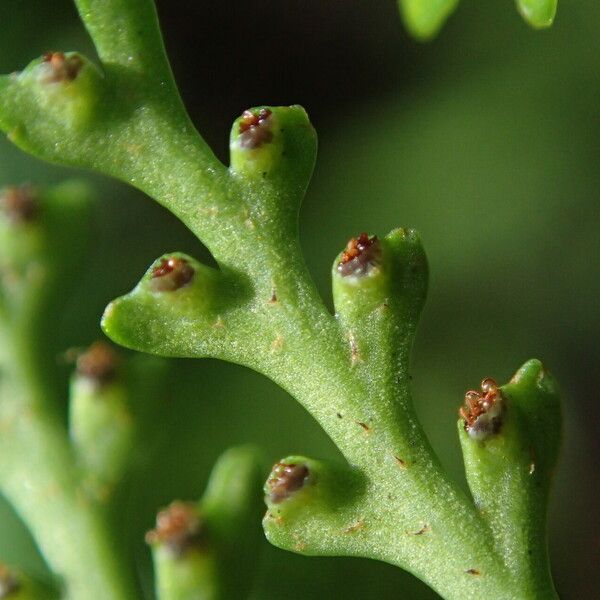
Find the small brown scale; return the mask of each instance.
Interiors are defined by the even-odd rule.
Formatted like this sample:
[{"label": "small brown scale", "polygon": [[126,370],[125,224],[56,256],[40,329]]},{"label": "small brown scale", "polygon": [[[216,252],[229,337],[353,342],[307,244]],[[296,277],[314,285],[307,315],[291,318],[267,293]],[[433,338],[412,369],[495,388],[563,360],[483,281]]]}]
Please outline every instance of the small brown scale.
[{"label": "small brown scale", "polygon": [[465,424],[465,428],[471,437],[478,439],[482,439],[498,432],[501,426],[502,400],[502,395],[495,380],[486,377],[481,384],[481,391],[470,390],[465,394],[464,405],[459,408],[459,413]]},{"label": "small brown scale", "polygon": [[348,243],[343,253],[337,268],[338,272],[343,276],[358,276],[366,274],[370,268],[379,262],[381,254],[381,245],[379,239],[375,236],[369,237],[367,233],[362,233],[356,238],[352,238]]},{"label": "small brown scale", "polygon": [[190,283],[194,276],[195,272],[193,267],[185,259],[177,257],[162,258],[159,263],[152,271],[150,285],[153,291],[162,292],[175,291]]},{"label": "small brown scale", "polygon": [[271,119],[272,111],[268,109],[264,108],[254,112],[250,110],[245,110],[239,122],[239,143],[242,148],[250,149],[254,149],[258,148],[264,144],[271,142],[273,138],[273,134],[271,130]]},{"label": "small brown scale", "polygon": [[145,539],[149,545],[164,545],[176,556],[180,556],[191,547],[200,545],[204,536],[204,527],[196,505],[188,502],[175,501],[158,513],[155,528],[147,533]]},{"label": "small brown scale", "polygon": [[105,342],[99,341],[91,345],[88,350],[78,356],[76,364],[76,370],[78,375],[94,382],[99,385],[104,385],[114,380],[116,376],[119,364],[119,358],[115,351]]},{"label": "small brown scale", "polygon": [[293,493],[301,489],[305,484],[309,475],[309,470],[307,466],[302,464],[289,463],[277,463],[272,470],[271,476],[267,483],[269,490],[269,496],[272,503],[278,504],[289,498]]},{"label": "small brown scale", "polygon": [[29,186],[12,186],[4,189],[0,194],[0,209],[12,223],[23,223],[33,221],[37,216],[39,207],[38,206],[37,196],[34,190]]},{"label": "small brown scale", "polygon": [[82,59],[77,55],[73,55],[68,57],[62,52],[49,52],[42,57],[43,63],[47,68],[47,72],[43,78],[46,83],[73,82],[76,79],[83,65]]}]

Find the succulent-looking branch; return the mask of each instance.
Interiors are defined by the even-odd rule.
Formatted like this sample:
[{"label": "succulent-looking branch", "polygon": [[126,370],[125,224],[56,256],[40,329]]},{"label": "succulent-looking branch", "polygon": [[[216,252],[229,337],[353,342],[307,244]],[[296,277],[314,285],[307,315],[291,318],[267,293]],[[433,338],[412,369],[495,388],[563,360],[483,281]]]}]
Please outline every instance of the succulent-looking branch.
[{"label": "succulent-looking branch", "polygon": [[[104,515],[110,496],[108,492],[100,499],[85,482],[98,480],[97,474],[106,471],[102,460],[88,461],[83,443],[75,448],[69,443],[69,435],[62,422],[60,394],[55,388],[52,371],[53,341],[57,321],[55,316],[80,263],[88,230],[89,192],[85,186],[73,182],[44,192],[30,188],[9,188],[0,194],[0,489],[30,529],[49,566],[58,578],[67,598],[89,598],[89,590],[95,590],[96,597],[117,600],[135,598],[131,576],[120,554]],[[76,411],[73,433],[84,431],[97,417],[81,405]],[[104,410],[105,425],[112,429],[111,405]],[[74,399],[77,406],[82,399]]]},{"label": "succulent-looking branch", "polygon": [[245,598],[250,592],[257,566],[261,505],[259,490],[263,474],[260,467],[261,461],[255,449],[251,447],[231,448],[223,454],[214,467],[204,497],[197,503],[176,501],[158,513],[156,527],[145,536],[153,551],[157,595],[162,600],[219,600]]},{"label": "succulent-looking branch", "polygon": [[[112,518],[116,493],[138,447],[132,403],[141,399],[151,405],[161,386],[146,388],[140,380],[148,378],[146,365],[123,361],[106,342],[97,342],[85,351],[76,351],[76,370],[71,378],[68,430],[61,421],[59,395],[53,387],[53,374],[46,367],[51,361],[56,311],[75,275],[87,235],[89,191],[81,184],[65,184],[47,192],[29,187],[11,187],[0,193],[0,489],[25,521],[58,582],[54,589],[0,565],[0,599],[23,600],[49,598],[127,600],[138,597],[133,575]],[[181,509],[182,504],[171,507],[179,518],[179,531],[176,517],[159,519],[159,529],[152,535],[160,600],[221,600],[237,598],[237,592],[250,587],[257,557],[256,542],[260,528],[261,474],[255,450],[240,447],[226,452],[215,468],[205,496],[193,510],[199,512],[193,528],[188,519],[187,536],[181,537],[181,514],[193,514]],[[165,278],[171,266],[164,264]]]},{"label": "succulent-looking branch", "polygon": [[[465,408],[461,437],[474,503],[445,475],[416,418],[409,391],[409,354],[427,288],[427,263],[418,235],[410,229],[396,229],[382,239],[362,233],[335,260],[332,273],[335,316],[328,313],[305,267],[298,240],[297,213],[312,172],[316,151],[316,136],[302,107],[259,107],[245,111],[232,127],[230,168],[221,165],[191,126],[170,77],[150,0],[79,0],[80,12],[103,58],[100,70],[78,54],[61,55],[76,64],[64,70],[61,59],[35,61],[23,72],[0,82],[0,123],[19,146],[49,161],[92,168],[132,183],[175,213],[213,253],[219,268],[212,269],[176,252],[158,258],[132,292],[110,304],[103,318],[103,329],[114,340],[128,347],[165,356],[214,357],[245,365],[264,374],[292,394],[317,420],[343,453],[349,466],[338,466],[296,456],[278,462],[266,486],[268,510],[264,523],[268,538],[276,545],[304,554],[364,556],[392,563],[410,571],[448,599],[532,599],[556,597],[546,562],[543,517],[550,473],[556,457],[558,414],[555,383],[538,361],[528,362],[511,382],[488,397],[491,384]],[[493,429],[478,437],[489,410]]]}]

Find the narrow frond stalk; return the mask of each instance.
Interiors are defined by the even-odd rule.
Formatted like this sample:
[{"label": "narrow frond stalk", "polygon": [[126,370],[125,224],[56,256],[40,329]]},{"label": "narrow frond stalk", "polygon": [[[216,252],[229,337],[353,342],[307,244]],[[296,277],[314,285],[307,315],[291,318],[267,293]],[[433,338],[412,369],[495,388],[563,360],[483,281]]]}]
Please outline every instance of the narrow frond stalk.
[{"label": "narrow frond stalk", "polygon": [[153,0],[75,0],[80,15],[94,42],[101,60],[108,65],[117,65],[136,71],[153,75],[157,85],[173,84],[172,78],[161,35],[155,6]]},{"label": "narrow frond stalk", "polygon": [[[0,127],[18,147],[42,159],[60,164],[97,170],[125,181],[152,195],[190,225],[197,219],[197,199],[206,199],[208,211],[214,202],[223,203],[227,196],[223,182],[226,170],[195,130],[181,102],[165,55],[152,0],[80,0],[76,3],[95,43],[102,62],[98,67],[84,56],[73,52],[53,51],[34,60],[22,71],[0,77]],[[185,183],[178,181],[174,184],[172,173],[180,170],[186,173]],[[212,226],[204,219],[203,224],[209,232]]]},{"label": "narrow frond stalk", "polygon": [[514,590],[520,598],[557,598],[550,575],[546,544],[546,519],[549,487],[557,456],[560,433],[560,412],[557,387],[552,377],[538,361],[532,360],[525,364],[508,384],[498,388],[491,378],[483,381],[481,392],[467,391],[458,426],[468,483],[481,518],[488,523],[498,550],[503,556],[514,580]]},{"label": "narrow frond stalk", "polygon": [[146,535],[146,541],[152,547],[157,593],[160,600],[222,600],[246,597],[251,588],[256,569],[260,536],[259,518],[260,510],[260,461],[255,449],[247,447],[229,449],[215,464],[205,495],[199,503],[175,501],[158,513],[156,527]]}]

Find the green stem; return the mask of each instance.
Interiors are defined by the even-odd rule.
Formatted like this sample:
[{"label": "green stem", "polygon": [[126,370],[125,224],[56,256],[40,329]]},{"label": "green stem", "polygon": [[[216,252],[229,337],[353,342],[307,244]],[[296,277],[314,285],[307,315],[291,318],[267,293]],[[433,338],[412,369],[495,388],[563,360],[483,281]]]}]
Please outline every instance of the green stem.
[{"label": "green stem", "polygon": [[87,189],[72,183],[48,191],[14,190],[6,193],[21,193],[21,203],[31,203],[30,212],[19,213],[24,219],[12,221],[9,214],[0,213],[0,244],[1,248],[0,283],[5,304],[0,326],[0,489],[29,528],[50,568],[61,582],[66,597],[75,600],[89,599],[91,589],[97,599],[126,600],[137,597],[128,563],[118,549],[103,508],[85,492],[79,461],[71,446],[62,417],[62,407],[51,368],[56,334],[56,311],[75,275],[86,233],[88,198]]},{"label": "green stem", "polygon": [[31,390],[26,390],[8,377],[4,377],[0,389],[0,421],[1,425],[0,446],[0,484],[4,494],[30,529],[51,570],[64,582],[66,597],[75,600],[90,599],[90,590],[94,590],[95,598],[110,600],[125,600],[136,598],[135,589],[126,562],[121,560],[111,535],[107,529],[101,509],[82,491],[73,453],[67,442],[66,433],[55,418],[31,402]]},{"label": "green stem", "polygon": [[[361,502],[346,511],[345,528],[341,526],[329,538],[310,540],[329,553],[369,555],[410,571],[446,598],[509,598],[515,584],[493,546],[489,530],[465,496],[446,476],[425,440],[424,433],[413,414],[404,414],[401,421],[396,418],[397,409],[389,405],[382,406],[370,400],[372,392],[353,377],[348,377],[347,356],[304,347],[297,353],[290,351],[284,366],[275,381],[301,402],[329,435],[351,465],[358,465],[367,477],[367,487]],[[347,529],[360,522],[361,544],[349,551]],[[476,576],[468,574],[473,568],[482,575]],[[367,432],[360,423],[370,427]],[[525,599],[533,596],[518,596]]]},{"label": "green stem", "polygon": [[172,84],[172,78],[159,29],[158,21],[154,3],[147,0],[75,0],[80,15],[94,40],[100,59],[107,64],[119,64],[125,66],[133,66],[153,75],[157,82]]},{"label": "green stem", "polygon": [[261,537],[260,514],[264,511],[259,492],[263,476],[261,472],[259,455],[252,446],[227,449],[214,466],[204,497],[197,503],[175,502],[158,514],[157,528],[148,534],[147,539],[152,546],[157,594],[160,600],[231,600],[247,597],[255,577]]},{"label": "green stem", "polygon": [[[0,124],[18,145],[48,160],[95,169],[128,182],[149,194],[183,221],[211,251],[221,269],[210,268],[177,252],[158,259],[131,293],[111,303],[102,318],[107,335],[126,346],[167,356],[214,357],[242,364],[263,373],[295,396],[323,427],[347,459],[353,483],[329,505],[326,481],[335,487],[336,478],[317,465],[314,475],[298,464],[283,468],[282,493],[273,494],[265,524],[268,537],[277,545],[303,553],[367,556],[398,565],[416,574],[447,598],[536,599],[547,592],[534,584],[532,570],[514,568],[500,539],[529,516],[514,503],[510,519],[500,527],[485,516],[445,475],[418,422],[410,398],[409,355],[427,284],[427,263],[417,235],[400,228],[379,241],[364,234],[353,240],[336,262],[333,273],[335,316],[327,312],[306,269],[298,240],[297,213],[313,169],[317,145],[314,131],[302,107],[256,107],[244,112],[233,124],[230,140],[231,164],[227,170],[216,158],[192,126],[176,91],[160,37],[154,7],[150,0],[78,0],[78,7],[103,60],[102,73],[81,56],[58,56],[50,65],[36,60],[21,75],[0,79]],[[421,38],[432,35],[456,4],[456,0],[401,0],[405,15]],[[530,430],[540,448],[537,406],[524,403]],[[65,66],[79,65],[72,79],[61,76]],[[287,498],[298,492],[312,504]],[[51,75],[58,82],[48,85],[48,69]],[[527,550],[520,537],[518,552]],[[532,569],[542,569],[542,559]]]}]

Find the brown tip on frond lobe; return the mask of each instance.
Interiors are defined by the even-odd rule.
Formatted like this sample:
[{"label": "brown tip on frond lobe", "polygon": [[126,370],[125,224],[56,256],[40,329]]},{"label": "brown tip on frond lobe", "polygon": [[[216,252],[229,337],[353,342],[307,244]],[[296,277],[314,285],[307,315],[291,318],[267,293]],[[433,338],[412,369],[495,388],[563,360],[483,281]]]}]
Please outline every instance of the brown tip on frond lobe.
[{"label": "brown tip on frond lobe", "polygon": [[156,527],[145,535],[145,541],[150,545],[163,545],[176,557],[180,557],[192,547],[199,547],[205,542],[206,534],[205,527],[197,507],[194,503],[178,501],[174,501],[169,506],[158,513],[156,520]]},{"label": "brown tip on frond lobe", "polygon": [[272,503],[278,504],[288,499],[296,492],[304,487],[310,474],[308,467],[304,464],[288,463],[277,463],[272,470],[271,475],[267,483],[269,494],[269,498]]},{"label": "brown tip on frond lobe", "polygon": [[179,257],[162,258],[159,263],[153,269],[151,275],[150,286],[153,291],[160,292],[170,292],[175,291],[185,286],[191,282],[195,273],[194,269],[187,260]]},{"label": "brown tip on frond lobe", "polygon": [[44,83],[50,83],[71,82],[75,80],[84,64],[82,58],[78,55],[67,56],[62,52],[48,52],[42,58],[42,63],[45,68],[44,73],[41,78]]},{"label": "brown tip on frond lobe", "polygon": [[256,149],[264,144],[272,141],[273,135],[271,128],[272,117],[272,110],[263,108],[256,111],[250,110],[245,110],[239,122],[239,128],[238,130],[240,147],[247,149]]},{"label": "brown tip on frond lobe", "polygon": [[88,349],[79,355],[76,361],[76,372],[78,376],[86,379],[98,385],[105,385],[111,382],[116,378],[121,362],[120,356],[117,353],[108,343],[101,341],[97,341],[91,345]]},{"label": "brown tip on frond lobe", "polygon": [[369,237],[367,233],[362,233],[357,237],[353,238],[348,242],[339,262],[337,269],[342,276],[362,276],[369,272],[370,269],[379,263],[381,256],[381,245],[379,239],[375,236]]},{"label": "brown tip on frond lobe", "polygon": [[502,424],[503,398],[500,390],[496,382],[491,378],[485,378],[481,384],[481,391],[471,390],[465,394],[464,405],[459,408],[459,415],[462,419],[464,423],[465,429],[471,438],[478,439],[484,439],[499,432]]}]

